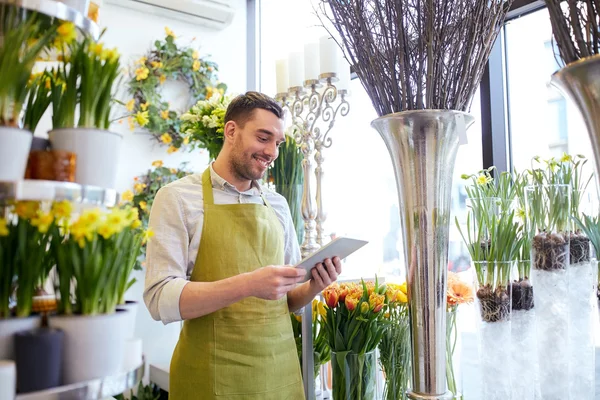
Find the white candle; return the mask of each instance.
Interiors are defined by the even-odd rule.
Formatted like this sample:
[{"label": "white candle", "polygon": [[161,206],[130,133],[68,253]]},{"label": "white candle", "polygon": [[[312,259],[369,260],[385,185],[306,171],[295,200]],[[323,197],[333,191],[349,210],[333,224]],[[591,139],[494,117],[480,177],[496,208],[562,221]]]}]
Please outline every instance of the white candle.
[{"label": "white candle", "polygon": [[338,75],[339,81],[335,84],[338,90],[350,90],[351,72],[350,66],[344,57],[340,57],[338,63],[339,61],[339,66]]},{"label": "white candle", "polygon": [[330,37],[320,37],[320,74],[329,73],[337,73],[338,69],[338,60],[340,56],[340,51],[335,41]]},{"label": "white candle", "polygon": [[319,75],[320,67],[320,61],[319,44],[316,42],[312,42],[304,45],[304,58],[305,80],[317,80]]},{"label": "white candle", "polygon": [[302,52],[292,52],[289,57],[289,83],[290,87],[303,86],[304,75],[304,58]]},{"label": "white candle", "polygon": [[0,400],[13,400],[16,395],[16,371],[15,362],[11,360],[0,360]]},{"label": "white candle", "polygon": [[287,93],[289,87],[290,87],[289,83],[289,79],[288,60],[286,59],[281,59],[276,61],[276,85],[277,93]]}]

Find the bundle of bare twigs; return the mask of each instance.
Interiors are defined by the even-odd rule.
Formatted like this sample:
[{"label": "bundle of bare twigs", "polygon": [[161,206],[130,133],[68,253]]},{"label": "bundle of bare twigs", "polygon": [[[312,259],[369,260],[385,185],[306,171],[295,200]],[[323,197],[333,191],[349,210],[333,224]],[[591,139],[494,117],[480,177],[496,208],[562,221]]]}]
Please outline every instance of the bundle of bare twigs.
[{"label": "bundle of bare twigs", "polygon": [[567,64],[592,55],[599,54],[600,40],[599,24],[600,20],[600,0],[545,0],[549,12],[553,34],[555,40],[559,51],[560,58]]},{"label": "bundle of bare twigs", "polygon": [[317,12],[323,24],[329,19],[339,34],[342,48],[348,61],[352,64],[379,115],[415,109],[439,109],[468,110],[479,84],[492,47],[501,28],[512,0],[319,0]]}]

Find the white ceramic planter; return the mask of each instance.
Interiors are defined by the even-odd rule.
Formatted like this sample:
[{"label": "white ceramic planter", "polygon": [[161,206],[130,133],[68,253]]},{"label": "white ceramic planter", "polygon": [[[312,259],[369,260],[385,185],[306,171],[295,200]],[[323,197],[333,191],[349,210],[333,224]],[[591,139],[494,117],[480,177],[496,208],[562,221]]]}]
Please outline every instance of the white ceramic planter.
[{"label": "white ceramic planter", "polygon": [[117,305],[117,309],[125,310],[128,314],[127,319],[125,330],[125,338],[130,339],[135,337],[135,329],[137,313],[139,303],[136,301],[131,301],[127,300],[125,304]]},{"label": "white ceramic planter", "polygon": [[25,331],[40,327],[41,323],[41,318],[38,316],[31,316],[26,318],[16,318],[0,319],[0,360],[5,359],[14,360],[15,357],[14,352],[15,345],[14,344],[14,333]]},{"label": "white ceramic planter", "polygon": [[27,162],[33,135],[29,131],[17,128],[0,126],[0,181],[6,181],[19,180],[24,178]]},{"label": "white ceramic planter", "polygon": [[76,178],[76,183],[114,189],[116,182],[116,177],[120,150],[123,138],[121,134],[92,128],[63,128],[49,131],[49,138],[53,149],[67,151],[75,153],[77,157]]},{"label": "white ceramic planter", "polygon": [[95,316],[52,316],[49,320],[50,327],[62,330],[65,334],[63,350],[63,364],[62,368],[63,384],[70,384],[112,375],[120,371],[123,363],[125,338],[124,333],[127,317],[127,311],[118,311],[112,314],[106,314]]}]

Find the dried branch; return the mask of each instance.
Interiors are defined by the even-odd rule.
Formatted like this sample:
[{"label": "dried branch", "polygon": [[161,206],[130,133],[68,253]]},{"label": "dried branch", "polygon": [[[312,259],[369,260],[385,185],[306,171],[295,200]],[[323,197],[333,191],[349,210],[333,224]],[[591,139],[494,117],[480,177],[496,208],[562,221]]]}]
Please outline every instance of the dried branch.
[{"label": "dried branch", "polygon": [[560,59],[567,64],[583,58],[599,54],[600,40],[599,23],[600,0],[545,0],[549,13],[554,39],[558,48]]},{"label": "dried branch", "polygon": [[469,108],[483,74],[490,52],[513,0],[319,0],[317,12],[322,23],[327,20],[333,24],[341,40],[339,44],[358,76],[379,115],[415,109],[444,109],[465,110]]}]

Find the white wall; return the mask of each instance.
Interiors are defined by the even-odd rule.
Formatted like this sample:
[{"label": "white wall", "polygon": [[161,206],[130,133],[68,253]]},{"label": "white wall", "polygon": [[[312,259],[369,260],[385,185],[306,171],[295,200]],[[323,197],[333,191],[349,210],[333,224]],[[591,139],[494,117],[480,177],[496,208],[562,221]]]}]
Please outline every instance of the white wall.
[{"label": "white wall", "polygon": [[[212,60],[219,64],[219,79],[227,84],[231,93],[240,93],[246,91],[246,0],[232,0],[232,6],[237,10],[232,24],[223,30],[215,30],[132,10],[111,4],[105,4],[100,10],[100,26],[108,28],[102,40],[107,47],[117,47],[122,56],[122,64],[130,65],[145,54],[157,39],[163,39],[165,34],[164,27],[167,26],[175,32],[181,45],[190,45],[199,49],[202,56],[210,55]],[[166,147],[158,145],[149,134],[140,129],[130,132],[125,120],[122,124],[115,123],[110,129],[124,135],[118,170],[117,190],[121,192],[132,187],[133,178],[146,172],[153,160],[162,159],[167,167],[176,167],[183,161],[190,161],[189,167],[196,171],[201,171],[207,166],[208,156],[197,151],[193,152],[166,154]],[[179,334],[180,324],[176,323],[165,326],[160,322],[152,320],[142,300],[144,271],[136,271],[137,283],[128,291],[127,299],[139,301],[136,330],[136,335],[144,340],[144,353],[149,363],[168,363]],[[47,137],[47,131],[51,129],[50,117],[46,115],[35,132],[36,136]]]}]

